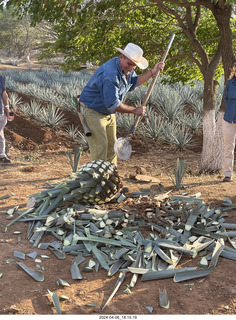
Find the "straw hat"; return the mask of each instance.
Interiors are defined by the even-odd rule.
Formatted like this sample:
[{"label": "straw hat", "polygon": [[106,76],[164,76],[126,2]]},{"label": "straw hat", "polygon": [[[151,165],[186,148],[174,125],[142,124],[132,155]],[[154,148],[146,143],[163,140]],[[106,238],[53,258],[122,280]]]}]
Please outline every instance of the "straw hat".
[{"label": "straw hat", "polygon": [[114,47],[133,62],[141,69],[145,69],[147,68],[149,63],[148,62],[142,55],[143,55],[143,51],[139,46],[132,43],[128,43],[124,49],[124,50],[121,49],[117,47]]}]

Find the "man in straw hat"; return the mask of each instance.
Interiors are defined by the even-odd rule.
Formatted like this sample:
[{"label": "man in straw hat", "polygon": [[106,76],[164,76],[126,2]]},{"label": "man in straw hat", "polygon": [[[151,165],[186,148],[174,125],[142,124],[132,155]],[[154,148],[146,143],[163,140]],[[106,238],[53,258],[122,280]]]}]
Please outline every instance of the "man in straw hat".
[{"label": "man in straw hat", "polygon": [[146,110],[145,106],[136,107],[127,105],[123,103],[126,94],[147,81],[155,74],[158,68],[162,71],[165,63],[159,62],[151,69],[141,75],[137,75],[135,71],[137,66],[141,69],[146,69],[148,66],[148,62],[143,56],[143,50],[137,45],[129,42],[124,49],[116,48],[122,55],[111,59],[99,67],[90,79],[80,95],[79,101],[80,111],[83,113],[85,121],[90,130],[91,134],[87,139],[89,146],[92,160],[103,160],[113,162],[117,166],[117,157],[114,151],[114,144],[116,140],[116,120],[115,113],[131,113],[140,116],[144,115]]}]

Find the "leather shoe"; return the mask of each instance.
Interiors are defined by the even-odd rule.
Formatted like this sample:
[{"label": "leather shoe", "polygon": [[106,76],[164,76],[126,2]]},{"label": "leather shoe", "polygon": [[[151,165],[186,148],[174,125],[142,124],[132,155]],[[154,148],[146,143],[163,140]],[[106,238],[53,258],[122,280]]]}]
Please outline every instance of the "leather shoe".
[{"label": "leather shoe", "polygon": [[11,163],[11,160],[6,157],[2,157],[4,158],[0,158],[0,163],[2,163],[6,164]]},{"label": "leather shoe", "polygon": [[223,182],[230,182],[231,181],[231,177],[225,176],[225,179],[224,177]]}]

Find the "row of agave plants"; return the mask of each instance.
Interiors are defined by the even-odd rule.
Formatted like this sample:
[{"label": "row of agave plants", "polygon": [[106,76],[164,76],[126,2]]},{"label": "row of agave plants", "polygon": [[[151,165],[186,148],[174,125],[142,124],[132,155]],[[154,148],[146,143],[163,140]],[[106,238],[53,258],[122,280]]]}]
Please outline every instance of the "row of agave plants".
[{"label": "row of agave plants", "polygon": [[[22,112],[27,116],[36,120],[43,126],[47,126],[53,128],[64,125],[65,130],[72,139],[86,145],[86,139],[82,132],[79,131],[79,127],[69,124],[65,127],[66,122],[63,112],[64,108],[76,114],[76,110],[72,99],[74,95],[80,93],[92,74],[92,71],[84,69],[78,72],[72,72],[66,73],[61,70],[49,69],[41,70],[29,70],[24,72],[13,70],[2,72],[6,78],[7,88],[10,92],[9,94],[11,105]],[[169,84],[162,84],[162,77],[159,77],[156,83],[148,102],[146,115],[140,122],[136,131],[141,137],[156,139],[168,144],[177,146],[181,150],[193,144],[196,133],[201,132],[202,124],[203,102],[203,83],[199,81],[195,81],[193,87],[188,84],[182,85],[181,83]],[[128,93],[125,102],[136,106],[141,105],[147,91],[148,85],[137,87],[134,91]],[[134,122],[134,117],[130,114],[117,114],[117,124],[119,129],[128,133]],[[219,110],[223,92],[223,78],[218,88],[216,110]],[[23,94],[31,97],[31,102],[25,104],[18,94]]]}]

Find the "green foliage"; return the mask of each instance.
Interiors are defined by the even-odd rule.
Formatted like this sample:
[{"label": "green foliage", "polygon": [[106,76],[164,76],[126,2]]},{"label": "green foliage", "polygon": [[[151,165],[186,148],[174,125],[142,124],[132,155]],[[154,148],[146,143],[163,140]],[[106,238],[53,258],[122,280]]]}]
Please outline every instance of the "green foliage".
[{"label": "green foliage", "polygon": [[174,168],[173,176],[166,171],[165,172],[173,184],[176,191],[180,189],[184,187],[183,186],[182,182],[188,168],[188,166],[185,161],[186,160],[177,158],[177,164],[175,170]]},{"label": "green foliage", "polygon": [[73,173],[77,172],[78,167],[81,155],[82,155],[82,150],[81,146],[76,145],[74,148],[74,157],[72,157],[72,155],[70,151],[66,151],[66,155],[70,163],[72,170]]},{"label": "green foliage", "polygon": [[31,103],[22,104],[20,107],[20,111],[30,118],[33,119],[40,119],[40,118],[42,111],[42,105],[34,100],[33,100],[29,102]]},{"label": "green foliage", "polygon": [[38,119],[42,124],[43,125],[52,128],[59,127],[68,122],[64,119],[64,115],[62,111],[61,112],[58,108],[54,108],[56,107],[52,105],[44,108],[43,108],[39,118]]},{"label": "green foliage", "polygon": [[[196,2],[187,1],[175,4],[175,1],[119,0],[102,0],[98,1],[88,0],[72,0],[68,1],[56,0],[39,1],[29,0],[12,0],[7,2],[7,7],[13,7],[15,14],[21,17],[27,15],[31,17],[31,24],[35,25],[45,20],[54,25],[53,29],[56,35],[55,42],[49,41],[44,46],[45,50],[41,57],[43,58],[59,52],[65,54],[65,70],[75,70],[87,61],[99,64],[119,53],[114,47],[123,47],[129,42],[134,42],[142,47],[147,58],[152,66],[159,59],[169,40],[170,34],[176,33],[175,42],[170,51],[169,58],[166,63],[165,73],[171,76],[162,81],[180,81],[184,83],[192,79],[203,80],[206,69],[205,63],[209,64],[215,57],[221,38],[218,25],[213,12],[219,4],[221,10],[229,10],[234,2],[229,0],[225,3],[218,3],[213,7],[210,0],[201,3],[201,7],[196,6]],[[217,81],[223,72],[222,65],[218,65],[214,73],[214,77]],[[231,19],[231,29],[235,30],[235,19]]]},{"label": "green foliage", "polygon": [[16,93],[14,92],[10,92],[12,93],[8,93],[10,103],[11,107],[15,110],[17,110],[18,107],[21,106],[21,105],[23,101],[21,97]]},{"label": "green foliage", "polygon": [[[169,40],[170,34],[176,33],[175,45],[171,49],[170,55],[176,58],[167,61],[165,72],[175,77],[175,81],[186,81],[191,78],[194,73],[197,79],[202,79],[202,75],[194,62],[198,58],[197,53],[193,60],[193,49],[190,42],[182,31],[181,27],[173,14],[165,13],[156,3],[143,0],[134,1],[130,0],[111,0],[89,1],[76,0],[66,1],[54,0],[40,1],[12,0],[7,3],[8,7],[13,6],[16,13],[21,17],[26,13],[31,16],[33,25],[45,19],[54,24],[54,31],[57,33],[58,37],[55,43],[48,42],[45,46],[45,50],[42,58],[51,54],[59,52],[65,54],[65,66],[66,70],[75,69],[79,68],[81,64],[87,61],[92,61],[99,64],[119,53],[114,47],[123,47],[129,42],[135,42],[143,48],[145,55],[152,65],[159,59]],[[204,40],[206,48],[210,55],[214,53],[218,42],[219,33],[214,19],[210,13],[202,10],[201,15],[201,21],[198,30],[198,37]],[[171,1],[166,1],[165,5],[168,10],[174,10],[179,14],[180,18],[184,20],[186,12],[184,6],[180,9]],[[196,18],[196,9],[192,8],[192,20]]]},{"label": "green foliage", "polygon": [[6,53],[12,64],[16,64],[24,56],[29,56],[32,51],[36,49],[39,50],[43,45],[44,41],[52,42],[55,35],[50,25],[45,21],[42,22],[35,27],[31,27],[29,16],[24,16],[21,21],[15,16],[13,14],[13,9],[6,10],[6,8],[1,15],[0,24],[0,46]]}]

